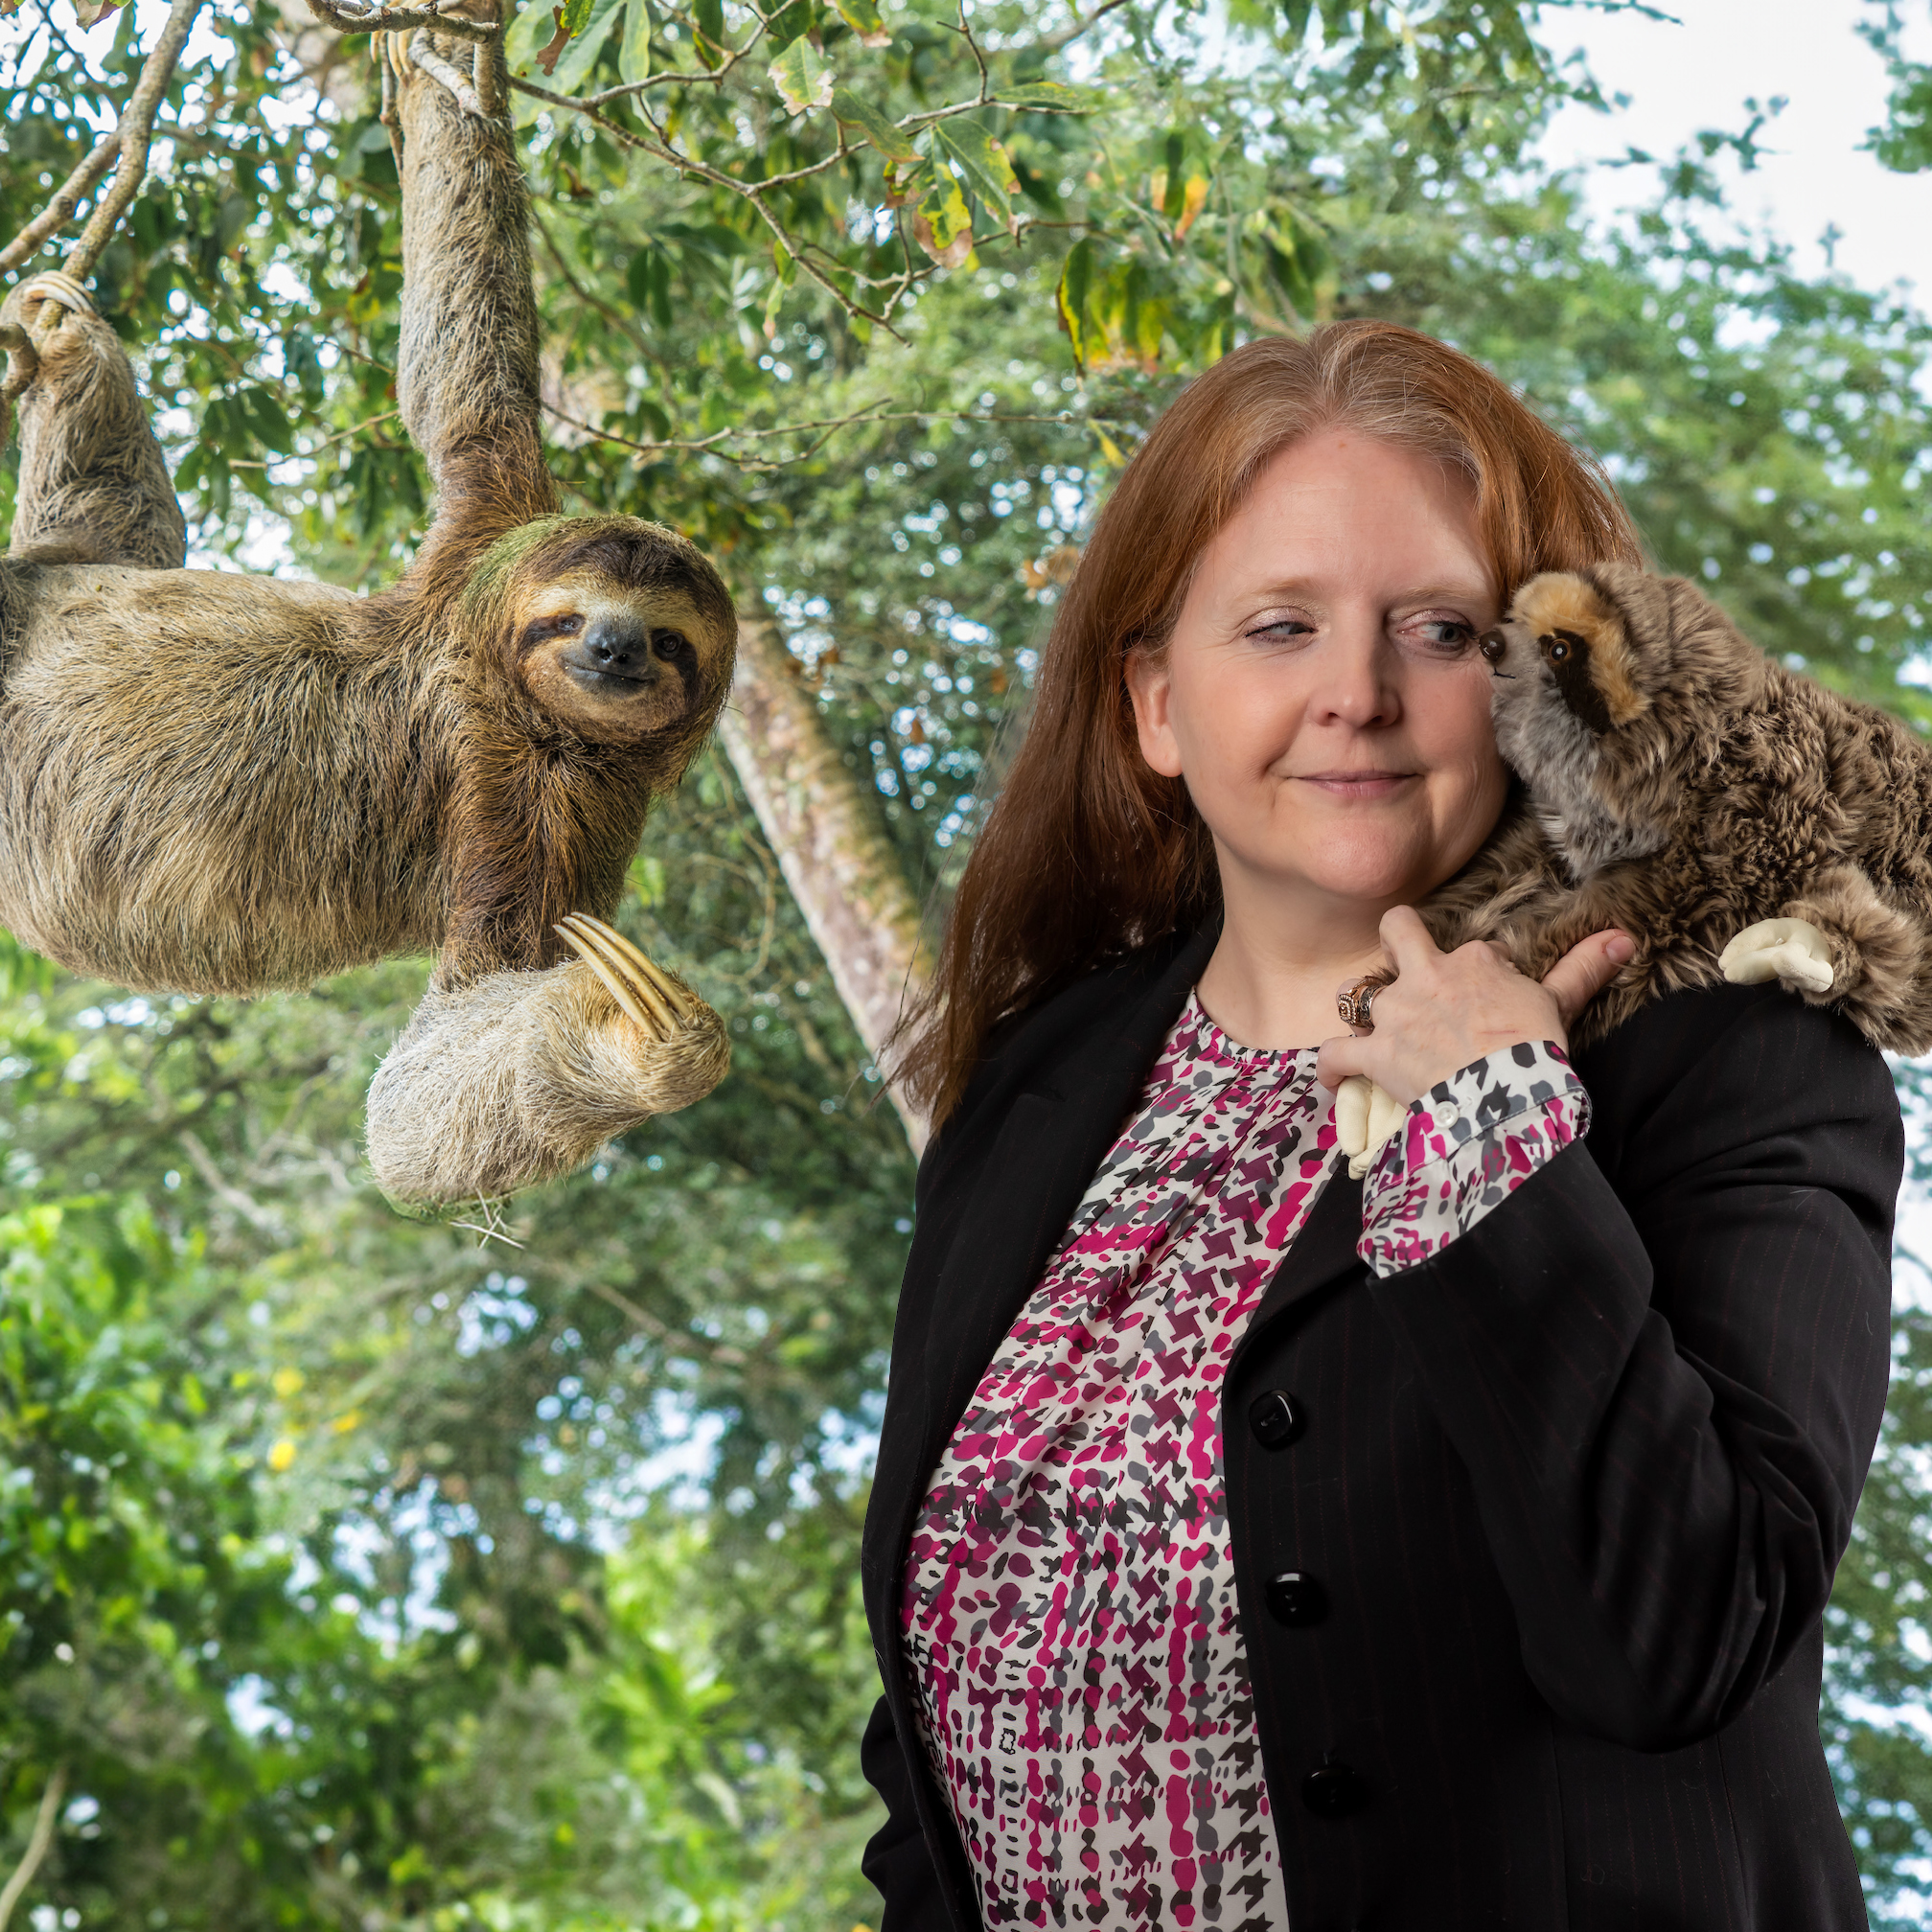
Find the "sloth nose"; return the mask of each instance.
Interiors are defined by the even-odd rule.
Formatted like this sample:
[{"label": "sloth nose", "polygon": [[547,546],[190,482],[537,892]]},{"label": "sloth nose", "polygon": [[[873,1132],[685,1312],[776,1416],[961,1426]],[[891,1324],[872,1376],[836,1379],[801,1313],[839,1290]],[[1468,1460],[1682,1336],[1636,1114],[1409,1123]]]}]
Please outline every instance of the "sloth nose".
[{"label": "sloth nose", "polygon": [[1501,629],[1493,629],[1484,634],[1479,641],[1479,650],[1484,660],[1493,667],[1499,665],[1507,654],[1507,640]]},{"label": "sloth nose", "polygon": [[584,634],[584,650],[599,671],[639,678],[653,671],[648,632],[634,620],[600,619]]}]

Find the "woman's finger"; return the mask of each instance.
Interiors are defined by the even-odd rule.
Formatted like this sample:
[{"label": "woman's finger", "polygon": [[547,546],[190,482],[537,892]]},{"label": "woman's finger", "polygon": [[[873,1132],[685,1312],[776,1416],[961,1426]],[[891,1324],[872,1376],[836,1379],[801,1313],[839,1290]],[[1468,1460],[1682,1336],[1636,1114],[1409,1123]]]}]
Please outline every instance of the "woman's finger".
[{"label": "woman's finger", "polygon": [[1387,910],[1380,923],[1380,938],[1398,974],[1411,973],[1442,956],[1420,915],[1412,907],[1398,906]]},{"label": "woman's finger", "polygon": [[1338,1089],[1343,1081],[1354,1075],[1368,1073],[1363,1059],[1364,1049],[1372,1050],[1371,1036],[1340,1035],[1323,1042],[1318,1055],[1317,1077],[1320,1084],[1332,1091]]},{"label": "woman's finger", "polygon": [[1616,928],[1598,932],[1574,946],[1544,977],[1542,986],[1555,997],[1562,1020],[1566,1027],[1634,955],[1635,946],[1629,934]]}]

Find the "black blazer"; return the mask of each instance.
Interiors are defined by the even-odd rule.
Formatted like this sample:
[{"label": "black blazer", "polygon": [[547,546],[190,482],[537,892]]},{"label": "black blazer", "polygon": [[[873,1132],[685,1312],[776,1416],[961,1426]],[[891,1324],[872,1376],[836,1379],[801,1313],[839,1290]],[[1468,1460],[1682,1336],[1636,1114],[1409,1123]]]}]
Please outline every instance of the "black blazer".
[{"label": "black blazer", "polygon": [[[1823,1613],[1874,1441],[1888,1383],[1890,1224],[1902,1163],[1902,1124],[1885,1063],[1848,1024],[1771,986],[1678,995],[1650,1006],[1576,1063],[1594,1102],[1593,1129],[1436,1259],[1381,1281],[1357,1260],[1361,1186],[1336,1172],[1266,1292],[1227,1371],[1222,1415],[1234,1572],[1293,1932],[1618,1927],[1618,1932],[1835,1932],[1868,1922],[1818,1737]],[[1138,954],[1011,1022],[923,1164],[863,1552],[864,1598],[885,1685],[862,1758],[890,1812],[863,1862],[886,1899],[885,1932],[980,1925],[965,1852],[913,1730],[898,1618],[907,1539],[927,1483],[978,1379],[1040,1276],[1213,946],[1211,932]],[[1284,1628],[1266,1609],[1266,1578],[1292,1568],[1322,1579],[1331,1607],[1319,1628]],[[1270,1390],[1289,1391],[1308,1417],[1300,1439],[1271,1451],[1250,1429],[1250,1407]]]}]

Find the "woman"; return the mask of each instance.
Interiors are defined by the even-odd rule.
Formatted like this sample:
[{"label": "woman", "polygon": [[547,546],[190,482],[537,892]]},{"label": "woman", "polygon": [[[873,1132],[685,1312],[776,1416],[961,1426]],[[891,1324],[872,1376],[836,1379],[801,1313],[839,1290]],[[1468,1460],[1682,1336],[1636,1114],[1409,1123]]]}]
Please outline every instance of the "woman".
[{"label": "woman", "polygon": [[[1668,998],[1572,1060],[1568,1024],[1630,954],[1625,934],[1597,934],[1535,985],[1484,946],[1439,954],[1411,907],[1472,857],[1506,808],[1477,639],[1530,573],[1639,553],[1628,518],[1591,467],[1474,363],[1412,332],[1363,321],[1248,346],[1198,380],[1159,423],[1101,517],[1046,648],[1033,728],[964,878],[911,1073],[934,1101],[864,1549],[865,1598],[886,1685],[864,1752],[890,1816],[867,1852],[888,1929],[1006,1924],[1255,1928],[1852,1927],[1866,1920],[1816,1731],[1824,1608],[1874,1439],[1887,1384],[1890,1221],[1903,1142],[1888,1070],[1849,1025],[1770,986]],[[1360,1071],[1409,1106],[1403,1128],[1359,1184],[1336,1159],[1332,1090]],[[1399,969],[1363,1033],[1342,1034],[1337,998],[1386,959]]]}]

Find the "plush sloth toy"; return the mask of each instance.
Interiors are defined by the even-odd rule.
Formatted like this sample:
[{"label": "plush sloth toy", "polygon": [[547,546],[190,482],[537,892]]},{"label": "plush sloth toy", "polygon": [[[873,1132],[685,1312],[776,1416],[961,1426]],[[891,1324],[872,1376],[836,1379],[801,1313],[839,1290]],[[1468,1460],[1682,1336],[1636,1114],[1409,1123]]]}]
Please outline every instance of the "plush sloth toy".
[{"label": "plush sloth toy", "polygon": [[[1806,1000],[1841,1011],[1877,1046],[1912,1054],[1932,1048],[1932,746],[1886,711],[1841,697],[1770,660],[1690,582],[1611,564],[1530,579],[1480,648],[1493,674],[1492,704],[1498,746],[1524,792],[1479,858],[1418,908],[1445,950],[1473,939],[1500,940],[1521,970],[1539,978],[1574,943],[1613,925],[1631,934],[1636,956],[1577,1021],[1576,1044],[1601,1037],[1653,998],[1684,988],[1776,980]],[[1354,1091],[1338,1097],[1338,1127],[1359,1173],[1401,1116],[1386,1096]]]}]

